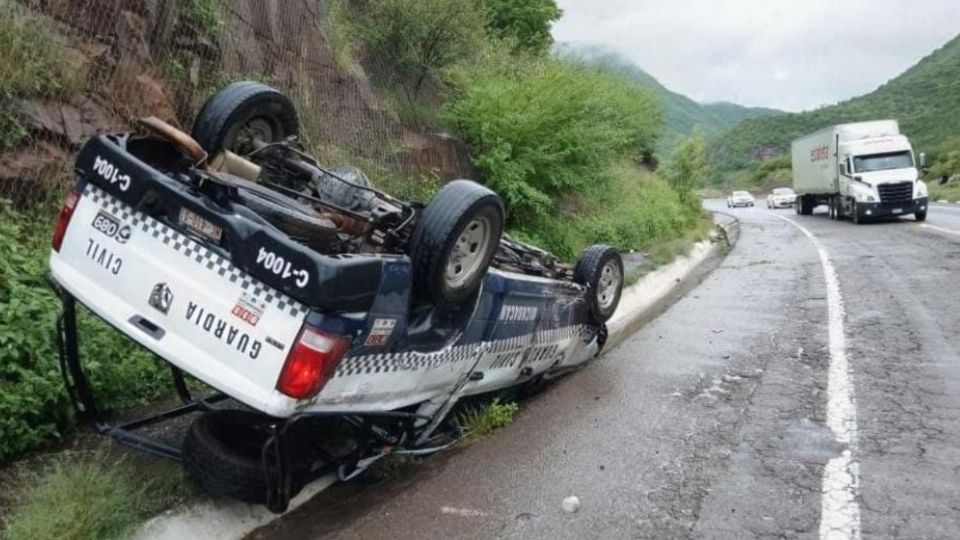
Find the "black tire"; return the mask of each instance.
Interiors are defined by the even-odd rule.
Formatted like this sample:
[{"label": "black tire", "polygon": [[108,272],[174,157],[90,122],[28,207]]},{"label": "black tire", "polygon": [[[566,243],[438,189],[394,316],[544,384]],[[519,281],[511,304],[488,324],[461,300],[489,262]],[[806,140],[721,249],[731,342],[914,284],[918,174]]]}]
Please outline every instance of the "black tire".
[{"label": "black tire", "polygon": [[854,202],[852,206],[852,222],[858,225],[864,223],[860,215],[859,206],[858,202]]},{"label": "black tire", "polygon": [[799,199],[800,203],[799,213],[802,215],[811,215],[813,212],[815,206],[812,202],[811,197],[804,196]]},{"label": "black tire", "polygon": [[[591,313],[596,323],[605,323],[615,312],[621,297],[624,279],[624,270],[621,256],[615,248],[605,245],[591,245],[582,252],[574,271],[574,280],[587,287]],[[617,281],[614,292],[609,290],[601,284],[607,270],[613,273]]]},{"label": "black tire", "polygon": [[[438,305],[447,305],[464,301],[476,292],[482,281],[499,244],[503,229],[504,211],[501,198],[488,188],[467,180],[456,180],[444,186],[423,210],[413,232],[409,250],[413,265],[415,294]],[[479,226],[487,233],[481,236],[486,239],[483,245],[472,242],[460,245],[468,250],[464,255],[461,248],[455,252],[455,246],[469,235],[468,226],[477,233]],[[468,267],[456,271],[464,273],[452,277],[453,282],[446,276],[448,265],[455,265],[454,259],[458,254],[472,260]]]},{"label": "black tire", "polygon": [[828,213],[829,219],[834,220],[838,220],[838,210],[837,206],[838,200],[837,198],[831,198],[828,203]]},{"label": "black tire", "polygon": [[927,217],[927,210],[922,210],[924,211],[919,211],[914,213],[914,217],[916,221],[921,222],[925,221]]},{"label": "black tire", "polygon": [[[204,413],[191,424],[183,442],[183,465],[189,477],[205,492],[254,504],[263,504],[267,502],[267,484],[261,454],[263,446],[270,436],[269,425],[276,420],[259,413],[234,410],[219,410]],[[294,460],[295,469],[291,475],[291,496],[300,491],[304,484],[305,472],[310,466],[302,461]]]},{"label": "black tire", "polygon": [[244,155],[255,149],[248,143],[251,137],[267,142],[277,142],[299,133],[299,121],[295,106],[285,95],[273,88],[255,81],[243,81],[230,84],[210,97],[202,107],[193,124],[192,137],[212,156],[225,149]]}]

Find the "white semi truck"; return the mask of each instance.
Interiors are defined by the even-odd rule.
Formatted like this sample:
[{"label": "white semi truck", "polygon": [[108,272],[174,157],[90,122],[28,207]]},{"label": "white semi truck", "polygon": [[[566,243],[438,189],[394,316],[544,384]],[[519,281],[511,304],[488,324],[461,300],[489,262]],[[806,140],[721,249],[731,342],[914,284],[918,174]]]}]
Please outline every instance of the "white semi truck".
[{"label": "white semi truck", "polygon": [[918,167],[909,139],[900,133],[897,120],[882,120],[838,125],[830,127],[796,140],[792,144],[793,186],[798,196],[795,208],[798,214],[809,215],[817,205],[827,205],[831,219],[851,218],[853,222],[860,223],[868,219],[912,214],[918,222],[926,219],[928,204],[927,186],[920,178],[925,159],[921,153]]}]

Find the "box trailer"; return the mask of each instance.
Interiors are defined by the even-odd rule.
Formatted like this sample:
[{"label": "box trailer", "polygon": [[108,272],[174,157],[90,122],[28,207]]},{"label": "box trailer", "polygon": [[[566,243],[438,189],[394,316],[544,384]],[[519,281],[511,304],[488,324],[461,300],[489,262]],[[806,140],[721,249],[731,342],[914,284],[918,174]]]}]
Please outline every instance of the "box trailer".
[{"label": "box trailer", "polygon": [[881,120],[831,126],[792,142],[793,187],[798,196],[795,207],[797,214],[810,215],[817,205],[827,205],[831,219],[850,217],[856,224],[868,219],[912,214],[919,221],[925,220],[928,206],[928,188],[920,179],[920,172],[909,140],[901,134],[896,120]]}]

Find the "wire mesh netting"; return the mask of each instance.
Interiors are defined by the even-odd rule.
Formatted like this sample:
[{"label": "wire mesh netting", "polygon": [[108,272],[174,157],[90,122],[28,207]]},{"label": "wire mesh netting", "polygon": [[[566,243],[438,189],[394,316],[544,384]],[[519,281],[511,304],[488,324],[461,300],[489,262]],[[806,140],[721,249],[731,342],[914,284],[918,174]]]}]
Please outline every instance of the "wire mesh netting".
[{"label": "wire mesh netting", "polygon": [[297,103],[301,118],[301,139],[306,147],[328,165],[351,164],[366,169],[375,183],[380,176],[414,182],[420,177],[438,181],[475,176],[464,147],[451,137],[406,118],[384,81],[387,68],[370,59],[358,64],[341,60],[330,4],[322,0],[0,0],[0,130],[0,195],[21,206],[56,197],[71,176],[72,157],[87,138],[99,132],[131,129],[137,117],[155,115],[189,132],[194,114],[214,91],[236,80],[261,80],[285,92]]}]

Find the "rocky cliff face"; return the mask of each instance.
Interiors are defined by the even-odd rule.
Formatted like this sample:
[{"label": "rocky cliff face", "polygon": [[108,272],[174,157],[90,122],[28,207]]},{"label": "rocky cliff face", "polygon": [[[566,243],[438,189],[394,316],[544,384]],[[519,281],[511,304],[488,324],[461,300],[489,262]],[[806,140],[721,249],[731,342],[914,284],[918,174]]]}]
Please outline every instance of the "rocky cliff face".
[{"label": "rocky cliff face", "polygon": [[285,91],[300,105],[305,142],[337,158],[415,174],[436,174],[442,181],[473,174],[464,146],[451,137],[403,124],[384,104],[360,67],[345,70],[338,66],[327,35],[326,11],[323,0],[236,0],[218,3],[220,24],[205,27],[193,17],[185,0],[29,0],[25,5],[52,30],[54,48],[59,46],[82,82],[82,90],[67,96],[19,98],[12,103],[12,113],[29,134],[28,142],[0,154],[0,194],[25,203],[32,195],[26,185],[63,179],[73,152],[90,136],[102,131],[126,129],[140,116],[155,115],[189,130],[191,119],[204,99],[218,87],[233,80],[260,79]]}]

